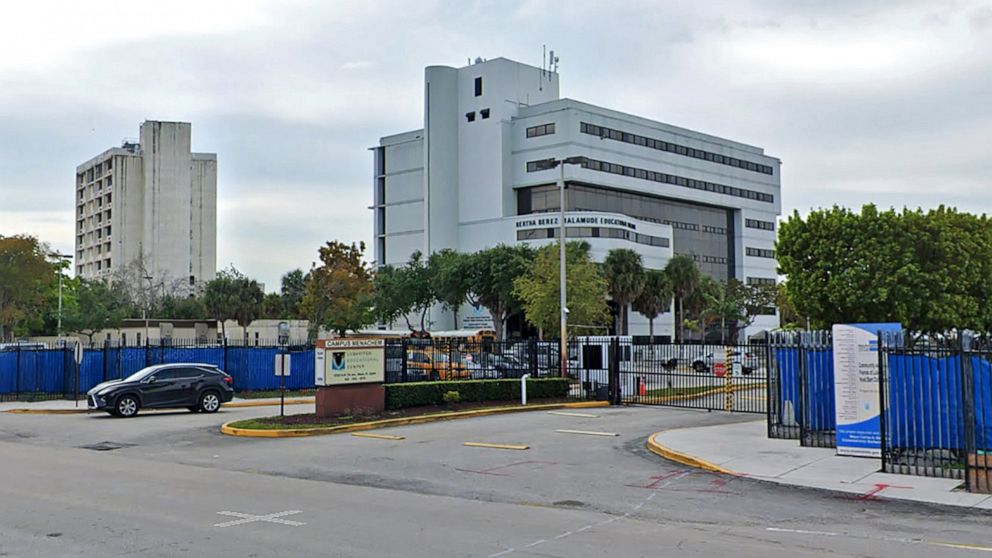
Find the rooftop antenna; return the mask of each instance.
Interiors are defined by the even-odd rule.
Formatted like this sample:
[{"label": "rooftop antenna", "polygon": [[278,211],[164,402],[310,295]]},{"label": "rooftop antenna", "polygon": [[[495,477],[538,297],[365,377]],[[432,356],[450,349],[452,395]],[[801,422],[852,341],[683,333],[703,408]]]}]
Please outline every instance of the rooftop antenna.
[{"label": "rooftop antenna", "polygon": [[539,80],[539,91],[543,91],[543,80],[545,76],[545,68],[546,48],[546,44],[542,44],[542,61],[541,72]]}]

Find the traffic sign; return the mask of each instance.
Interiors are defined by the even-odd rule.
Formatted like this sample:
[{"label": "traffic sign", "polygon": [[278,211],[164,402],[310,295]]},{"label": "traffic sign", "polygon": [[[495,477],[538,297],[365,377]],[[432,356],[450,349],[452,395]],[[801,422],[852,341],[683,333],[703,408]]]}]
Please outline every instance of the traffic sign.
[{"label": "traffic sign", "polygon": [[274,366],[275,376],[291,376],[291,355],[287,353],[288,354],[279,354],[275,355],[275,368]]}]

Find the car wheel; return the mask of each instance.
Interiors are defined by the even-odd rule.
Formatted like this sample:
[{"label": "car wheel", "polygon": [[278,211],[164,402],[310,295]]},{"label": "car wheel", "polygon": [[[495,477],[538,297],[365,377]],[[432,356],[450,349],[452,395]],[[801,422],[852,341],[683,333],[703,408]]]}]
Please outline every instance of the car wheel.
[{"label": "car wheel", "polygon": [[116,415],[122,417],[127,418],[135,416],[138,412],[140,405],[136,397],[131,395],[125,395],[118,399],[115,406]]},{"label": "car wheel", "polygon": [[219,395],[214,391],[208,391],[201,394],[198,408],[203,412],[208,413],[214,413],[221,407],[221,401]]},{"label": "car wheel", "polygon": [[692,366],[694,371],[698,373],[702,373],[707,372],[708,369],[704,362],[699,361],[695,361]]}]

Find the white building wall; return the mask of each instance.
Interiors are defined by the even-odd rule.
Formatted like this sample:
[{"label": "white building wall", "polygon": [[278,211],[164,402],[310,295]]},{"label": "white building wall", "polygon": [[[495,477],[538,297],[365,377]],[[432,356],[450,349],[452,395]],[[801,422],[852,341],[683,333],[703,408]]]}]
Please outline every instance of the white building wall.
[{"label": "white building wall", "polygon": [[[385,148],[386,201],[381,230],[385,233],[386,263],[402,264],[415,249],[427,254],[445,247],[471,253],[501,243],[518,242],[513,219],[517,212],[517,189],[557,183],[558,169],[527,173],[527,161],[579,156],[773,195],[774,201],[768,202],[566,165],[566,181],[717,207],[729,212],[728,229],[733,252],[728,258],[728,271],[743,282],[750,277],[776,278],[774,259],[745,256],[748,247],[772,250],[776,232],[745,228],[744,218],[775,222],[781,210],[780,161],[756,147],[568,99],[559,99],[558,74],[503,59],[496,59],[458,69],[432,66],[425,71],[425,130],[384,137],[379,144]],[[580,132],[582,121],[772,167],[772,175]],[[585,238],[591,245],[593,259],[600,262],[611,248],[631,248],[641,254],[646,267],[661,269],[679,248],[675,243],[663,250],[619,239]],[[655,336],[672,335],[675,319],[670,311],[656,319]],[[456,328],[450,314],[435,308],[429,318],[437,329]],[[647,334],[647,320],[632,311],[630,318],[631,334]],[[527,128],[554,122],[555,134],[527,138]],[[751,330],[777,327],[777,316],[761,316]],[[482,95],[476,95],[476,78],[482,78]],[[415,195],[418,179],[421,183],[421,197]]]}]

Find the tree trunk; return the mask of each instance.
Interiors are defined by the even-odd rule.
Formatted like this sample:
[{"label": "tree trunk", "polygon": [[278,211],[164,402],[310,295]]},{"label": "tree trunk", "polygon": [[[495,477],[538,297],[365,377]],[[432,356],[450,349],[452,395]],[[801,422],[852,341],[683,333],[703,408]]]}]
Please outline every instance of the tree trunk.
[{"label": "tree trunk", "polygon": [[654,343],[654,330],[653,325],[654,317],[650,317],[652,318],[649,318],[649,344],[653,345]]},{"label": "tree trunk", "polygon": [[721,316],[721,344],[726,345],[726,327],[725,318]]},{"label": "tree trunk", "polygon": [[684,338],[685,334],[683,322],[684,322],[683,315],[684,308],[683,307],[683,298],[679,296],[678,303],[678,309],[676,315],[677,324],[676,325],[676,331],[678,334],[678,340],[680,344],[684,344]]}]

